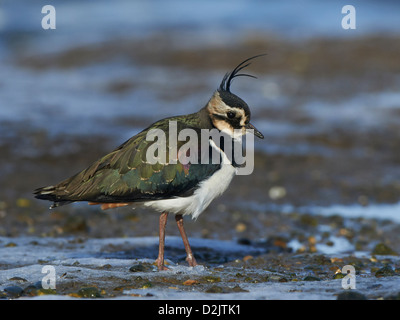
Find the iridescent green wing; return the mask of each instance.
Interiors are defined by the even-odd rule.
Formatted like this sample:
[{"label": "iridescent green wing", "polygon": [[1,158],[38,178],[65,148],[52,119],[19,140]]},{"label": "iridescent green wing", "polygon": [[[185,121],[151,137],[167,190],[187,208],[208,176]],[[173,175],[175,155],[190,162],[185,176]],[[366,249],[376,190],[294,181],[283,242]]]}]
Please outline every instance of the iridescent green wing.
[{"label": "iridescent green wing", "polygon": [[[123,202],[127,202],[171,198],[177,196],[186,196],[192,194],[199,182],[208,177],[220,168],[220,164],[200,163],[201,157],[200,131],[195,129],[198,137],[197,150],[192,149],[197,155],[198,163],[183,164],[179,161],[175,164],[169,163],[171,149],[166,148],[166,162],[151,163],[148,158],[154,153],[147,152],[156,141],[146,141],[147,129],[126,142],[113,152],[105,156],[77,175],[61,183],[67,197],[64,201]],[[165,134],[167,145],[171,145],[168,127],[167,119],[153,125],[152,128],[161,129]],[[189,141],[177,141],[177,146],[174,152],[180,152],[182,147]],[[177,121],[178,134],[188,124]],[[176,159],[179,154],[174,154]]]}]

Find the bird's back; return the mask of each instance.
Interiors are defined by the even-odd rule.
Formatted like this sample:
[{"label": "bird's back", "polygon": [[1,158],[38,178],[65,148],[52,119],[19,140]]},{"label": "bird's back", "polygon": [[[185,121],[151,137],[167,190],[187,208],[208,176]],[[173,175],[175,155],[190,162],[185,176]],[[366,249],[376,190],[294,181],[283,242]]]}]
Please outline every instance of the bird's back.
[{"label": "bird's back", "polygon": [[[188,196],[192,195],[200,182],[213,174],[220,168],[220,164],[202,164],[199,159],[197,164],[190,163],[185,165],[179,162],[175,163],[159,163],[151,164],[147,158],[147,150],[155,141],[149,141],[145,138],[151,129],[160,129],[165,133],[167,148],[167,161],[169,157],[169,147],[172,139],[169,135],[169,124],[172,122],[176,123],[178,133],[184,129],[191,128],[199,133],[201,127],[209,126],[205,121],[204,108],[196,113],[185,116],[172,117],[158,121],[128,140],[116,149],[93,163],[86,169],[65,180],[54,186],[40,188],[35,190],[36,198],[54,201],[54,207],[76,201],[86,201],[100,203],[139,202]],[[185,143],[185,141],[177,141],[177,149]]]}]

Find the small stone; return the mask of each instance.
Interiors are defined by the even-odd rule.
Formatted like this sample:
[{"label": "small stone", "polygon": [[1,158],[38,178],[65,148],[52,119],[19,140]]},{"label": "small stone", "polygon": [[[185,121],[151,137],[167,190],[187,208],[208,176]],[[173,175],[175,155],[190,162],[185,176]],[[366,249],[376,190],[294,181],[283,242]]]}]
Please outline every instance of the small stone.
[{"label": "small stone", "polygon": [[302,280],[305,281],[321,281],[321,279],[317,277],[313,276],[307,276]]},{"label": "small stone", "polygon": [[315,245],[317,242],[316,238],[314,236],[310,236],[309,238],[308,236],[308,243],[311,245]]},{"label": "small stone", "polygon": [[236,285],[236,286],[232,288],[232,292],[249,292],[249,291],[242,288],[238,285]]},{"label": "small stone", "polygon": [[343,279],[346,275],[340,272],[336,273],[333,277],[333,279]]},{"label": "small stone", "polygon": [[21,283],[23,282],[27,282],[27,280],[21,277],[16,277],[18,276],[14,277],[13,277],[8,280],[12,281],[16,281]]},{"label": "small stone", "polygon": [[184,280],[183,285],[191,285],[198,284],[199,282],[199,281],[191,279],[189,279],[185,281]]},{"label": "small stone", "polygon": [[46,289],[40,288],[42,289],[38,289],[36,293],[38,295],[52,295],[56,294],[56,290],[54,289]]},{"label": "small stone", "polygon": [[240,222],[235,226],[235,230],[240,233],[245,231],[247,227],[246,224],[245,224],[241,222]]},{"label": "small stone", "polygon": [[396,275],[395,271],[389,266],[385,266],[376,271],[375,276],[375,277],[380,278],[378,277],[383,277],[392,276]]},{"label": "small stone", "polygon": [[248,291],[243,289],[239,286],[237,285],[232,288],[227,286],[223,286],[213,285],[204,292],[209,293],[225,293],[244,292],[248,292]]},{"label": "small stone", "polygon": [[206,277],[202,278],[208,282],[214,283],[216,282],[220,282],[221,280],[221,278],[220,277],[212,276],[204,276]]},{"label": "small stone", "polygon": [[273,200],[277,200],[285,197],[287,192],[285,188],[281,186],[274,186],[270,188],[268,193],[270,198]]},{"label": "small stone", "polygon": [[11,286],[4,288],[4,292],[6,292],[8,296],[12,298],[16,298],[21,296],[23,292],[23,289],[21,287],[17,286]]},{"label": "small stone", "polygon": [[129,269],[130,272],[143,272],[145,271],[145,267],[141,264],[137,264],[135,265],[134,265],[131,267]]},{"label": "small stone", "polygon": [[205,291],[207,293],[224,293],[224,289],[223,288],[219,286],[214,285],[212,286]]},{"label": "small stone", "polygon": [[84,298],[101,298],[100,290],[98,288],[94,287],[83,287],[85,288],[81,288],[77,293],[78,296]]},{"label": "small stone", "polygon": [[248,255],[244,257],[243,258],[244,263],[245,262],[254,258],[252,257],[254,256]]},{"label": "small stone", "polygon": [[246,238],[239,238],[237,241],[238,244],[245,245],[250,245],[252,244],[250,239]]},{"label": "small stone", "polygon": [[398,255],[398,253],[396,252],[388,246],[387,245],[383,243],[380,243],[375,246],[376,247],[372,250],[372,254],[375,255]]},{"label": "small stone", "polygon": [[16,247],[17,245],[17,244],[13,242],[10,242],[6,244],[5,247]]},{"label": "small stone", "polygon": [[39,288],[34,285],[28,285],[24,290],[24,294],[28,296],[36,296],[38,295],[37,291],[38,293]]},{"label": "small stone", "polygon": [[[153,265],[151,264],[146,264],[148,263],[142,264],[144,263],[139,263],[134,265],[128,270],[131,272],[149,272],[153,270]],[[167,262],[164,263],[167,264]]]},{"label": "small stone", "polygon": [[142,285],[141,289],[147,289],[153,287],[153,285],[150,281],[146,281],[148,282],[145,282],[143,286]]},{"label": "small stone", "polygon": [[337,297],[337,300],[367,300],[366,296],[356,291],[352,290],[342,291]]},{"label": "small stone", "polygon": [[267,281],[280,281],[281,277],[280,275],[276,275],[272,274],[273,275],[269,275],[267,278]]}]

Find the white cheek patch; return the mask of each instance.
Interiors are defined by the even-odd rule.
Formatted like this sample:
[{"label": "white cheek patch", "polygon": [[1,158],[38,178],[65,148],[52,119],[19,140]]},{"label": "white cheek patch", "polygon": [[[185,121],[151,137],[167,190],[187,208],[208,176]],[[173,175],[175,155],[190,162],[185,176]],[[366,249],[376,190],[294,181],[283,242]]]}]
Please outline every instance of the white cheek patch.
[{"label": "white cheek patch", "polygon": [[228,133],[230,136],[237,137],[245,134],[245,130],[243,127],[246,125],[247,117],[244,110],[240,108],[231,107],[224,103],[220,97],[217,91],[213,96],[209,103],[208,107],[211,115],[213,114],[225,118],[228,112],[232,112],[236,114],[236,119],[240,119],[239,123],[242,129],[235,129],[230,125],[229,120],[215,119],[214,117],[213,122],[214,126],[219,130]]}]

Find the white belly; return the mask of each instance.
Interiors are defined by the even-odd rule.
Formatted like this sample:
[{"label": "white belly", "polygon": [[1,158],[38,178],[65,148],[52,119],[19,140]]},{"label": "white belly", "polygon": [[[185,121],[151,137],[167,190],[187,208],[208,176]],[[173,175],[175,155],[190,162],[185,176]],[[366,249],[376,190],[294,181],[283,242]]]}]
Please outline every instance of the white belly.
[{"label": "white belly", "polygon": [[147,202],[142,205],[152,208],[159,211],[167,211],[175,214],[190,215],[195,219],[205,210],[214,199],[222,194],[226,190],[235,174],[236,174],[236,169],[230,164],[223,164],[219,170],[206,180],[200,183],[199,187],[192,196],[186,197],[177,197],[172,199],[158,200]]},{"label": "white belly", "polygon": [[222,158],[221,164],[221,168],[206,180],[202,181],[199,186],[195,191],[194,194],[188,197],[178,197],[170,199],[150,201],[142,204],[145,206],[160,211],[165,211],[176,214],[191,215],[193,219],[196,219],[209,205],[214,199],[222,194],[228,187],[232,179],[236,175],[236,170],[232,165],[230,161],[222,150],[216,146],[214,142],[210,139],[210,145],[220,153]]}]

